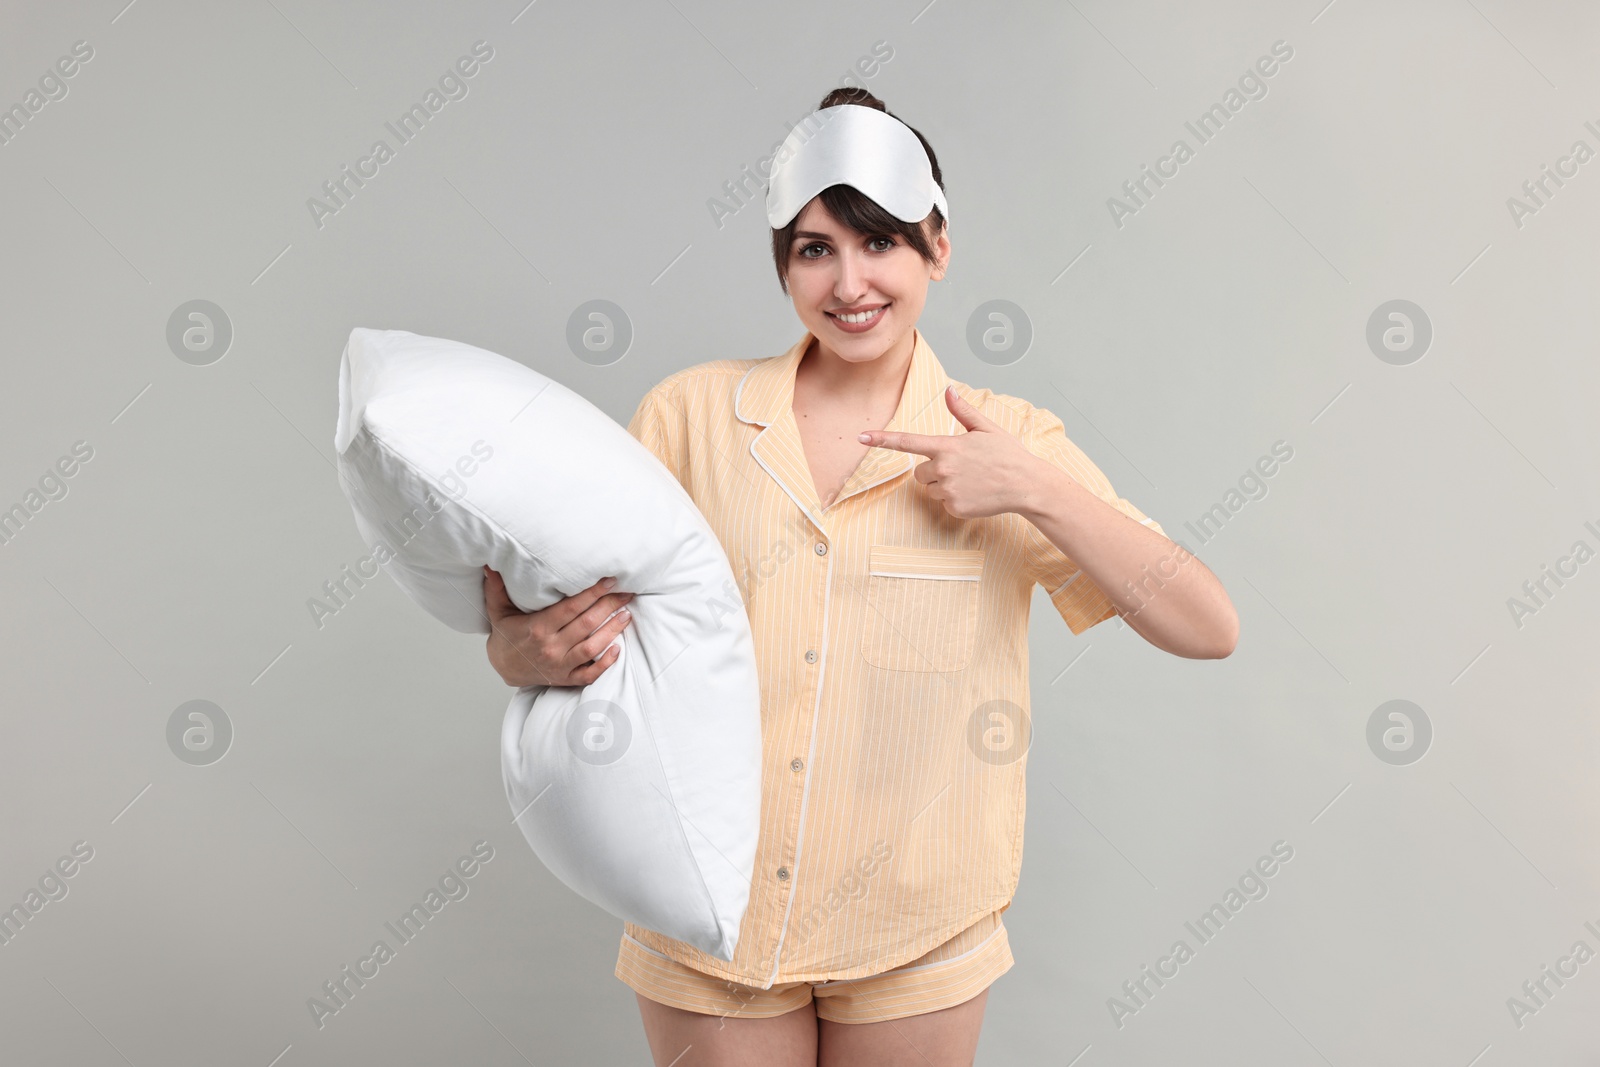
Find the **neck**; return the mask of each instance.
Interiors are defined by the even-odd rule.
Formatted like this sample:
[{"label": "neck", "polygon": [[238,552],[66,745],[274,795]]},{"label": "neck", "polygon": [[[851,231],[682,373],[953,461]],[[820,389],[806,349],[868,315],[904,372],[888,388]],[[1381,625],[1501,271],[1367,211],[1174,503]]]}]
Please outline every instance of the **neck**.
[{"label": "neck", "polygon": [[841,357],[814,335],[801,359],[796,374],[805,376],[816,390],[822,393],[848,395],[858,398],[873,397],[899,397],[908,374],[915,341],[914,328],[897,339],[878,357],[863,361],[850,361]]}]

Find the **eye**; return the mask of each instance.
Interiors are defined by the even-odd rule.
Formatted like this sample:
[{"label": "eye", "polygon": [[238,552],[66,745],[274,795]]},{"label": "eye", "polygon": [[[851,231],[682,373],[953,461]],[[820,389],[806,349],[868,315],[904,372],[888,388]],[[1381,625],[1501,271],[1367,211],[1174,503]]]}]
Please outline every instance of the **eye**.
[{"label": "eye", "polygon": [[803,258],[819,258],[808,254],[812,249],[820,249],[826,252],[826,246],[820,243],[815,242],[811,244],[803,247],[796,253]]},{"label": "eye", "polygon": [[880,235],[871,239],[868,243],[874,245],[880,241],[886,242],[886,247],[879,249],[879,251],[886,251],[890,248],[894,247],[897,243],[894,238],[884,235]]}]

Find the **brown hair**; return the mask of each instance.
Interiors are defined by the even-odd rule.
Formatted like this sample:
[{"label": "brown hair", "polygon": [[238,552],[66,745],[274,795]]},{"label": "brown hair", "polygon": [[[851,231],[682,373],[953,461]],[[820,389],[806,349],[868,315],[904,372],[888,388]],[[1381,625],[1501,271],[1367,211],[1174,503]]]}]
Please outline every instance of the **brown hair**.
[{"label": "brown hair", "polygon": [[[938,261],[933,244],[947,221],[936,204],[925,221],[908,223],[892,215],[874,201],[851,186],[836,184],[823,190],[818,196],[824,207],[844,226],[864,236],[898,236],[930,264],[937,265]],[[791,249],[799,217],[798,213],[786,226],[772,230],[772,250],[781,288],[787,296],[787,273]],[[842,87],[828,92],[816,110],[844,104],[872,107],[894,117],[883,102],[864,88]],[[935,153],[921,133],[911,128],[927,154],[934,180],[943,188],[944,184]],[[931,221],[932,237],[923,225]]]}]

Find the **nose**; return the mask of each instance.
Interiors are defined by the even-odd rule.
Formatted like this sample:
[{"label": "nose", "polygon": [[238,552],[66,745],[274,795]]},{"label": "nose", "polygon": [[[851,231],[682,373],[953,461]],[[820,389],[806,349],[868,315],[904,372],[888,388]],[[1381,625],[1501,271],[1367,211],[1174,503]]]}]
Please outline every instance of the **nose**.
[{"label": "nose", "polygon": [[853,304],[863,297],[868,288],[867,267],[862,260],[858,251],[850,250],[836,256],[837,272],[835,287],[836,298],[845,305]]}]

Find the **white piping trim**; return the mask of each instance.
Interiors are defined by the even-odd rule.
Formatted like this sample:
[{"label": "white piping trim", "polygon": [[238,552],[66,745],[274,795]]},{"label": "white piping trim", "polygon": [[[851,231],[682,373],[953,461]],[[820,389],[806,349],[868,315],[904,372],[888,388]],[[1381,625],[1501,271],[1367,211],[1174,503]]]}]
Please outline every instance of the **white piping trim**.
[{"label": "white piping trim", "polygon": [[631,942],[640,949],[650,954],[670,963],[679,963],[680,967],[682,964],[668,956],[636,939],[624,931],[623,936],[626,940]]},{"label": "white piping trim", "polygon": [[942,580],[980,581],[981,575],[958,575],[938,574],[885,570],[869,570],[869,575],[919,579]]},{"label": "white piping trim", "polygon": [[[816,699],[814,703],[811,745],[808,753],[800,816],[800,825],[793,868],[791,872],[792,880],[797,882],[804,831],[804,821],[815,751],[820,702],[827,658],[827,613],[834,553],[826,556],[827,568],[824,591],[822,647]],[[804,516],[826,537],[831,536],[816,516],[788,487],[764,461],[757,451],[756,445],[770,428],[770,424],[761,424],[765,428],[750,441],[749,452],[759,466],[769,474],[799,508]],[[774,950],[773,967],[767,981],[768,989],[776,980],[789,918],[796,891],[792,889],[786,906],[778,943]]]},{"label": "white piping trim", "polygon": [[1077,571],[1056,589],[1049,592],[1049,596],[1054,597],[1063,591],[1069,585],[1083,574],[1081,569]]},{"label": "white piping trim", "polygon": [[776,982],[790,915],[797,895],[805,833],[805,820],[809,796],[809,788],[814,770],[821,697],[823,692],[828,655],[827,639],[829,615],[828,609],[831,590],[832,565],[836,552],[827,554],[827,570],[824,589],[823,624],[816,693],[814,702],[810,744],[806,761],[806,774],[799,817],[794,864],[791,873],[791,892],[786,906],[778,943],[774,951],[773,968],[768,977],[768,988]]},{"label": "white piping trim", "polygon": [[814,514],[804,501],[794,494],[783,480],[764,461],[756,451],[756,444],[770,428],[770,424],[763,424],[767,426],[752,439],[749,449],[750,453],[760,467],[767,472],[774,482],[780,486],[801,511],[804,516],[825,536],[831,536],[820,520],[820,514]]},{"label": "white piping trim", "polygon": [[743,388],[748,378],[762,362],[758,362],[749,368],[741,378],[736,388],[734,402],[735,415],[742,421],[753,423],[765,427],[771,423],[763,423],[756,419],[743,415],[740,406]]},{"label": "white piping trim", "polygon": [[[970,949],[955,956],[925,964],[895,968],[869,977],[899,976],[938,967],[945,967],[967,958],[984,949],[1004,931],[1003,925],[997,924],[996,928],[980,942]],[[836,979],[812,983],[818,986],[834,985],[843,982],[858,982],[863,979]]]}]

